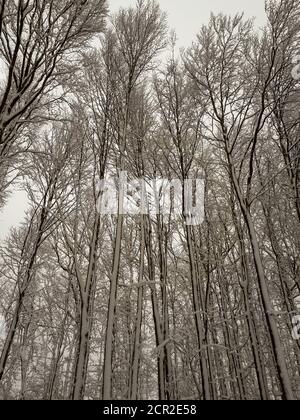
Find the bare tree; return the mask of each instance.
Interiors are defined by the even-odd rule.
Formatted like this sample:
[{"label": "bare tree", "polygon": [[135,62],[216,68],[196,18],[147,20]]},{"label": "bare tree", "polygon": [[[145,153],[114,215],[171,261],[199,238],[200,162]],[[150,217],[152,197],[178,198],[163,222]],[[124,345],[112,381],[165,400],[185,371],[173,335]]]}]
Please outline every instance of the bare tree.
[{"label": "bare tree", "polygon": [[[25,146],[22,139],[29,123],[42,121],[51,116],[51,108],[53,101],[61,96],[61,84],[76,65],[76,56],[91,40],[94,36],[103,30],[103,19],[106,13],[106,4],[104,0],[49,1],[23,0],[15,1],[1,1],[0,13],[0,53],[1,63],[4,69],[0,92],[0,162],[1,178],[5,179],[9,175],[10,165],[16,151]],[[0,194],[4,193],[8,186],[2,180]]]},{"label": "bare tree", "polygon": [[[122,84],[122,89],[120,93],[122,98],[122,107],[120,110],[120,117],[118,129],[119,149],[118,167],[121,173],[125,168],[125,164],[124,155],[128,141],[129,118],[132,92],[139,80],[149,68],[153,59],[165,45],[165,17],[161,12],[158,5],[154,2],[150,2],[139,1],[137,5],[136,9],[131,8],[126,10],[121,10],[115,18],[113,23],[116,37],[116,52],[120,67],[120,73],[119,77]],[[107,399],[111,398],[112,355],[113,333],[118,284],[119,269],[121,254],[123,218],[122,202],[118,203],[118,214],[116,224],[113,264],[111,276],[111,282],[109,302],[104,363],[103,386],[103,399]]]},{"label": "bare tree", "polygon": [[[155,1],[137,1],[136,7],[124,8],[110,18],[104,31],[106,8],[103,0],[69,1],[0,1],[0,45],[3,74],[0,102],[0,205],[4,204],[12,185],[27,191],[29,208],[22,224],[13,228],[0,247],[0,399],[139,400],[291,400],[300,398],[300,347],[297,321],[300,309],[299,174],[299,82],[293,70],[299,37],[300,0],[266,1],[267,25],[261,31],[242,16],[212,15],[190,48],[177,54],[175,34],[171,35],[167,56],[160,54],[167,45],[166,18]],[[125,173],[129,184],[125,196],[117,183]]]}]

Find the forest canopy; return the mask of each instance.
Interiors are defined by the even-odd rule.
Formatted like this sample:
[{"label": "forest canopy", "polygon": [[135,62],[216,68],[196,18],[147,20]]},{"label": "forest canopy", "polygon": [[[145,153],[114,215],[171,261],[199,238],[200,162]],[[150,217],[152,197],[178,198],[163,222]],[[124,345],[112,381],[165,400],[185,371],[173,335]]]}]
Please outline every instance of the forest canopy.
[{"label": "forest canopy", "polygon": [[[259,29],[242,15],[212,15],[206,25],[201,27],[192,45],[178,52],[175,35],[170,33],[167,16],[155,0],[138,0],[135,6],[110,13],[107,0],[0,0],[0,211],[16,187],[27,192],[29,206],[21,226],[13,228],[0,246],[0,399],[68,400],[293,400],[300,398],[300,0],[274,0],[265,2],[267,25]],[[125,173],[129,181],[142,180],[132,192],[143,211],[121,212],[124,203],[117,199],[114,214],[99,212],[99,200],[104,200],[99,183],[108,178],[115,180]],[[154,180],[166,180],[169,197],[167,211],[151,210],[145,189]],[[202,215],[196,221],[186,203],[195,204],[196,184],[186,180],[201,180]],[[174,215],[174,196],[180,204]]]}]

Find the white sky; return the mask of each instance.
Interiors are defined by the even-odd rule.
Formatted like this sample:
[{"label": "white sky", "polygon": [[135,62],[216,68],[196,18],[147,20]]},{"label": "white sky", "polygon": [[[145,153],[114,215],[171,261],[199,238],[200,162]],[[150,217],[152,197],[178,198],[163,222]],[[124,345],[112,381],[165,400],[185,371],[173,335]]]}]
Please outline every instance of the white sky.
[{"label": "white sky", "polygon": [[[264,0],[158,0],[162,10],[167,11],[169,25],[171,29],[175,29],[178,37],[179,46],[188,46],[194,39],[202,24],[208,23],[211,12],[216,13],[222,12],[233,15],[244,11],[245,17],[250,18],[255,17],[259,27],[263,25],[265,21],[265,17]],[[124,7],[135,4],[136,0],[108,0],[109,2],[111,11],[115,11],[120,7]]]},{"label": "white sky", "polygon": [[[159,0],[162,9],[167,12],[170,29],[174,29],[177,34],[179,47],[188,46],[194,39],[202,24],[207,24],[211,12],[215,13],[222,12],[228,14],[235,14],[239,12],[244,12],[246,18],[255,17],[257,26],[262,27],[265,21],[264,0],[174,0]],[[19,224],[22,220],[27,204],[26,195],[22,192],[18,191],[13,193],[7,205],[0,214],[0,240],[4,239],[12,226]],[[112,12],[116,11],[120,6],[124,7],[136,4],[135,0],[108,0]]]}]

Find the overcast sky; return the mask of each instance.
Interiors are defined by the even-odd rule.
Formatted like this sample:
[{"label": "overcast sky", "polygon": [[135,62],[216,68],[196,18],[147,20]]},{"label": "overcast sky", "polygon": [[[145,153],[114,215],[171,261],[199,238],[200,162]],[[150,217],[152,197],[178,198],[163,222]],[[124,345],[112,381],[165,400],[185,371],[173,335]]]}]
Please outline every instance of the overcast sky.
[{"label": "overcast sky", "polygon": [[[221,12],[232,15],[243,11],[246,17],[255,17],[257,26],[263,26],[265,19],[264,0],[178,0],[159,0],[162,9],[168,13],[168,19],[170,28],[175,29],[178,37],[179,46],[187,46],[192,42],[198,32],[201,25],[207,23],[211,12],[216,13]],[[116,11],[120,6],[124,7],[135,4],[136,0],[112,0],[109,2],[111,11]]]},{"label": "overcast sky", "polygon": [[[188,46],[194,39],[202,24],[207,23],[211,12],[215,13],[222,12],[228,14],[235,14],[239,12],[244,12],[246,18],[255,17],[257,26],[261,27],[265,21],[264,0],[167,0],[159,0],[162,9],[168,13],[168,18],[170,29],[175,29],[178,39],[178,47]],[[26,195],[21,192],[15,192],[11,197],[7,205],[0,215],[0,240],[6,236],[11,226],[16,225],[22,221],[26,207]],[[116,11],[120,6],[124,7],[136,4],[135,0],[109,0],[110,8],[112,12]]]}]

